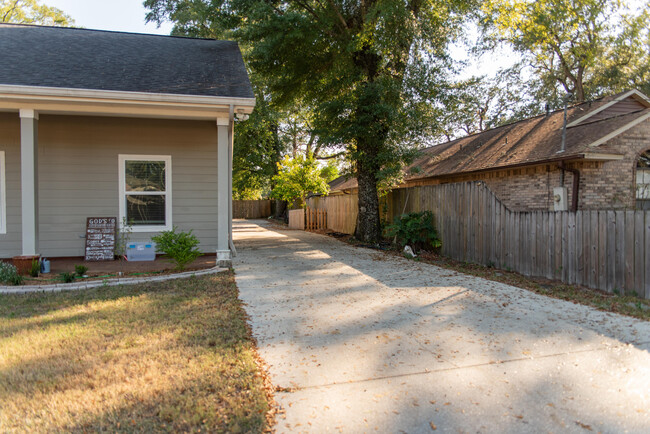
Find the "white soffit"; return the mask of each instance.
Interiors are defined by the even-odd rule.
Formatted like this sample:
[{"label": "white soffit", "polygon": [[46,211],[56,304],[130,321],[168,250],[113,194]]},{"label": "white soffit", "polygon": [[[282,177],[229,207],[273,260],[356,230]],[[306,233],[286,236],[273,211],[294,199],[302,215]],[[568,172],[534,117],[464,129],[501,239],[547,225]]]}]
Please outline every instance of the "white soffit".
[{"label": "white soffit", "polygon": [[130,92],[26,86],[0,85],[0,110],[17,110],[26,108],[35,109],[42,113],[133,116],[185,118],[192,119],[215,119],[215,113],[229,112],[231,106],[239,113],[251,114],[255,105],[255,98],[236,98],[198,95],[159,94],[140,92]]}]

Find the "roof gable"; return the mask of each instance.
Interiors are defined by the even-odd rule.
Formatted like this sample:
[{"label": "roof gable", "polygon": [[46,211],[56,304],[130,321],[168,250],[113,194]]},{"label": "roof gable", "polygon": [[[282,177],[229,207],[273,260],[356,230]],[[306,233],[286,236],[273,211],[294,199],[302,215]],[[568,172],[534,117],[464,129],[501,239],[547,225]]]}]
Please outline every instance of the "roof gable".
[{"label": "roof gable", "polygon": [[650,100],[643,94],[636,90],[632,90],[616,96],[590,112],[567,124],[567,129],[579,125],[592,122],[596,122],[600,120],[636,112],[650,107]]},{"label": "roof gable", "polygon": [[0,85],[7,85],[167,94],[249,98],[254,96],[237,42],[67,28],[0,24]]}]

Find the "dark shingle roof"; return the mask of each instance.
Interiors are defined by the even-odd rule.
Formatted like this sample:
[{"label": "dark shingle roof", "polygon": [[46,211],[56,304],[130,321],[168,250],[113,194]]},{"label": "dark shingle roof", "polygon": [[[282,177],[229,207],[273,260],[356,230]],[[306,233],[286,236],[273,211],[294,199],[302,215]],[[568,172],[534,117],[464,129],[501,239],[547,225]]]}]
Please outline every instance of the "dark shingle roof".
[{"label": "dark shingle roof", "polygon": [[[563,118],[563,110],[513,123],[424,149],[411,165],[406,168],[406,182],[478,171],[490,170],[516,166],[536,164],[562,159],[582,158],[585,153],[602,153],[621,154],[610,142],[592,149],[589,145],[626,125],[650,113],[650,109],[640,105],[622,114],[612,113],[610,117],[600,118],[595,121],[588,120],[575,126],[567,128],[565,151],[560,154],[562,140]],[[602,99],[577,105],[569,108],[567,114],[568,124],[596,110],[626,94],[622,93]],[[340,177],[330,183],[331,191],[345,190],[358,187],[356,178]]]},{"label": "dark shingle roof", "polygon": [[0,84],[155,93],[250,98],[254,96],[237,42],[67,28],[0,24]]}]

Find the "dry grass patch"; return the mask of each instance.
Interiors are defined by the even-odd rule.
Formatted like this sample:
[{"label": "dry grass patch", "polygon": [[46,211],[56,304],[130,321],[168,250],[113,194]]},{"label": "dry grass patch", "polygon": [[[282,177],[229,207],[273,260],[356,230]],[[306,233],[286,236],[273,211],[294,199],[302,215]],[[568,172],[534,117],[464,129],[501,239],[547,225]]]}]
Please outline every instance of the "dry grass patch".
[{"label": "dry grass patch", "polygon": [[262,431],[268,429],[271,400],[264,374],[255,362],[257,356],[231,271],[214,275],[178,280],[64,293],[17,295],[0,295],[0,426],[3,431],[128,431],[135,432]]}]

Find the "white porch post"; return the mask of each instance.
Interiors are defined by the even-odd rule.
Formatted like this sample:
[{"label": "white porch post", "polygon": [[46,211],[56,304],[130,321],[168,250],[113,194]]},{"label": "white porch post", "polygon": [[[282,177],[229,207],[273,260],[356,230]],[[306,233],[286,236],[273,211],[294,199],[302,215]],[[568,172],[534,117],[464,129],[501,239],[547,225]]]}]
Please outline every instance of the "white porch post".
[{"label": "white porch post", "polygon": [[37,255],[39,250],[38,241],[39,237],[38,230],[39,223],[38,214],[38,113],[34,110],[24,109],[20,109],[19,113],[21,121],[21,176],[22,220],[22,256]]},{"label": "white porch post", "polygon": [[217,168],[218,185],[217,206],[217,265],[222,266],[230,266],[232,257],[229,244],[230,222],[229,214],[231,198],[229,188],[230,177],[229,166],[230,142],[229,138],[230,122],[230,118],[217,118],[218,137]]}]

